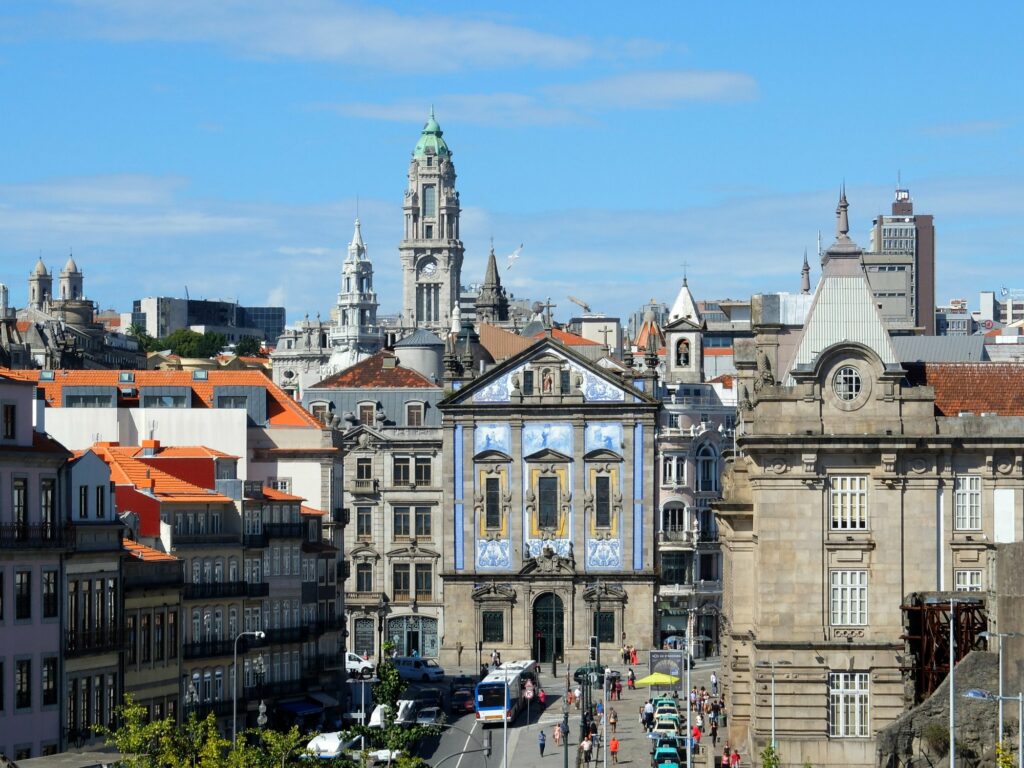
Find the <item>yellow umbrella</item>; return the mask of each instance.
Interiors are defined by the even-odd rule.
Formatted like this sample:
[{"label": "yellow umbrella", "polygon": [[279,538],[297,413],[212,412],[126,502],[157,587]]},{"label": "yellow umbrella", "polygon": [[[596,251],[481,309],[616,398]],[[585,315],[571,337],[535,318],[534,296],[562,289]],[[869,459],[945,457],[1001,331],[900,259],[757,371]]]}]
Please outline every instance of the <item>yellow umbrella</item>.
[{"label": "yellow umbrella", "polygon": [[638,686],[665,686],[674,684],[680,681],[680,677],[660,672],[656,672],[642,678],[636,680],[634,684]]}]

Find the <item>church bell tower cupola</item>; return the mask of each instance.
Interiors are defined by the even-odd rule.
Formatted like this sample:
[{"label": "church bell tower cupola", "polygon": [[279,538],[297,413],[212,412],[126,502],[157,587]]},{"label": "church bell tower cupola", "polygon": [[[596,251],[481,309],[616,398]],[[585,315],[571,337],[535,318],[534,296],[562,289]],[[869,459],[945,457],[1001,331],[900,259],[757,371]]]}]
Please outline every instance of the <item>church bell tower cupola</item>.
[{"label": "church bell tower cupola", "polygon": [[402,324],[408,328],[427,328],[438,332],[446,329],[452,308],[458,304],[464,248],[460,239],[459,225],[460,203],[455,184],[456,175],[450,151],[432,110],[412,154],[403,206],[404,234],[399,247],[403,278],[403,301]]},{"label": "church bell tower cupola", "polygon": [[356,219],[352,238],[342,268],[340,291],[337,298],[336,324],[331,331],[331,347],[364,352],[373,352],[379,347],[380,335],[376,316],[378,304],[373,285],[373,266],[367,255],[367,249],[362,237],[359,219]]}]

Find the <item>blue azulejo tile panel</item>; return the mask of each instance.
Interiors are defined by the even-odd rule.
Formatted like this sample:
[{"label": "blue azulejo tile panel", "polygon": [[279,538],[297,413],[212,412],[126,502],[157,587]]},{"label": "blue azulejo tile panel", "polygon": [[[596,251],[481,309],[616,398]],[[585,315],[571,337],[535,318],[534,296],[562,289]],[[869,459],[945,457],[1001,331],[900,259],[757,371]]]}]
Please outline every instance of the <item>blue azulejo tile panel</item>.
[{"label": "blue azulejo tile panel", "polygon": [[620,388],[578,365],[570,364],[575,374],[579,374],[582,378],[582,390],[585,401],[590,402],[623,402],[625,394],[624,390]]},{"label": "blue azulejo tile panel", "polygon": [[510,381],[511,373],[506,373],[505,375],[495,380],[473,395],[473,399],[474,403],[492,403],[509,402],[510,398]]},{"label": "blue azulejo tile panel", "polygon": [[462,503],[456,503],[454,506],[454,526],[455,534],[454,538],[455,556],[454,558],[456,570],[464,569],[465,565],[464,560],[464,508]]},{"label": "blue azulejo tile panel", "polygon": [[511,556],[511,542],[506,539],[501,540],[489,539],[478,539],[476,543],[476,568],[481,569],[508,569],[512,567]]},{"label": "blue azulejo tile panel", "polygon": [[641,502],[634,504],[633,533],[633,566],[634,570],[639,571],[643,569],[643,506]]},{"label": "blue azulejo tile panel", "polygon": [[543,422],[524,424],[522,435],[523,449],[523,456],[529,456],[542,450],[548,449],[557,451],[567,456],[573,456],[573,434],[572,425],[568,423],[555,423]]},{"label": "blue azulejo tile panel", "polygon": [[622,542],[618,539],[588,539],[586,550],[586,569],[622,569]]},{"label": "blue azulejo tile panel", "polygon": [[493,450],[507,454],[511,454],[511,426],[506,423],[479,423],[474,426],[474,455]]},{"label": "blue azulejo tile panel", "polygon": [[623,427],[622,423],[606,422],[588,422],[585,428],[585,452],[590,452],[596,450],[607,450],[622,455],[624,441],[623,436]]},{"label": "blue azulejo tile panel", "polygon": [[643,427],[642,423],[634,425],[633,448],[633,483],[634,487],[633,491],[634,501],[643,501],[643,484],[644,462],[643,442],[644,438]]},{"label": "blue azulejo tile panel", "polygon": [[536,557],[541,554],[545,546],[549,547],[559,556],[568,558],[572,556],[572,545],[570,539],[526,539],[524,543],[525,551],[532,557]]},{"label": "blue azulejo tile panel", "polygon": [[454,429],[453,451],[454,481],[454,500],[459,501],[464,500],[464,468],[463,459],[464,455],[463,436],[463,426],[457,424]]}]

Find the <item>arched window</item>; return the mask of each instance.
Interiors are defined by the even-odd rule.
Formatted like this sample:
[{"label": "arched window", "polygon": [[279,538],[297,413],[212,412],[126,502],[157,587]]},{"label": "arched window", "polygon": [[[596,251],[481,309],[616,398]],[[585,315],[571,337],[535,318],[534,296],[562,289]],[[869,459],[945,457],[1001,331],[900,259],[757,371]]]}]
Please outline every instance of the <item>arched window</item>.
[{"label": "arched window", "polygon": [[717,453],[711,445],[705,444],[697,451],[697,473],[698,477],[697,492],[718,492],[718,470]]},{"label": "arched window", "polygon": [[684,338],[679,340],[676,345],[676,365],[680,367],[690,367],[690,341]]},{"label": "arched window", "polygon": [[683,533],[689,529],[687,510],[683,504],[678,503],[674,503],[666,506],[662,513],[662,531],[666,533]]}]

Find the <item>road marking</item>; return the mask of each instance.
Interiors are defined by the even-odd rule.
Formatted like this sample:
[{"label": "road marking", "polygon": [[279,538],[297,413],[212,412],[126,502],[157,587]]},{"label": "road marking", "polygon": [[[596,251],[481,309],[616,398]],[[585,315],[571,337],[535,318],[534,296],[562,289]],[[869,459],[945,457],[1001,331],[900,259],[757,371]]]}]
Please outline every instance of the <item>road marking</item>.
[{"label": "road marking", "polygon": [[456,763],[455,768],[461,768],[461,764],[471,739],[476,727],[478,721],[474,718],[473,724],[470,730],[462,749],[462,753]]}]

